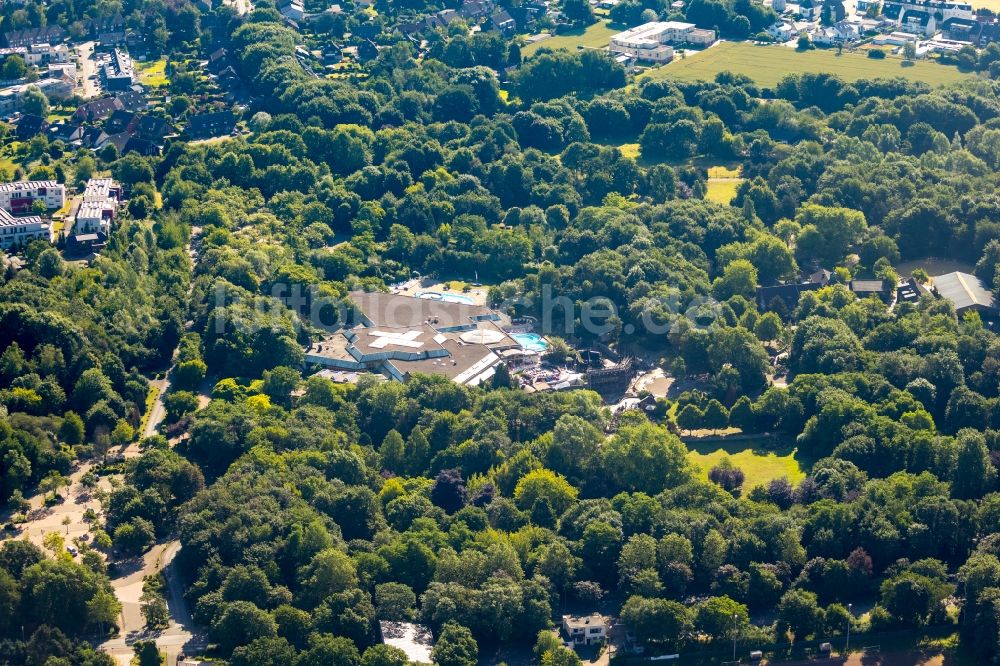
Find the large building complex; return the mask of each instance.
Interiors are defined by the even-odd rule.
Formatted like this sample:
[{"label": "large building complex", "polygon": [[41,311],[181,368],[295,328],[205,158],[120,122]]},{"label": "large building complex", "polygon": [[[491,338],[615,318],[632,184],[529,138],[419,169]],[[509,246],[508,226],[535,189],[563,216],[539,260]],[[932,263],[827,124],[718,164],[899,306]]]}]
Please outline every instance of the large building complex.
[{"label": "large building complex", "polygon": [[86,186],[81,203],[75,217],[74,230],[75,235],[88,234],[103,234],[107,236],[117,213],[118,206],[122,198],[122,190],[120,185],[110,178],[89,179]]},{"label": "large building complex", "polygon": [[0,209],[15,214],[23,214],[32,212],[35,202],[42,201],[48,210],[59,210],[65,203],[65,185],[46,179],[45,181],[29,181],[13,182],[0,184]]},{"label": "large building complex", "polygon": [[492,377],[504,351],[521,348],[519,343],[505,332],[506,317],[488,308],[469,304],[383,293],[354,292],[350,295],[355,307],[355,325],[338,331],[306,349],[306,362],[337,370],[380,373],[398,381],[405,381],[411,373],[443,374],[462,385],[476,385]]},{"label": "large building complex", "polygon": [[33,240],[39,240],[52,241],[52,228],[50,223],[36,216],[15,217],[6,210],[0,208],[0,248],[7,249],[17,246],[22,246]]},{"label": "large building complex", "polygon": [[710,46],[715,40],[715,31],[697,28],[694,24],[674,21],[647,23],[614,35],[611,39],[609,49],[613,53],[628,55],[642,61],[658,63],[668,62],[673,59],[674,51],[671,45],[684,43],[699,46]]}]

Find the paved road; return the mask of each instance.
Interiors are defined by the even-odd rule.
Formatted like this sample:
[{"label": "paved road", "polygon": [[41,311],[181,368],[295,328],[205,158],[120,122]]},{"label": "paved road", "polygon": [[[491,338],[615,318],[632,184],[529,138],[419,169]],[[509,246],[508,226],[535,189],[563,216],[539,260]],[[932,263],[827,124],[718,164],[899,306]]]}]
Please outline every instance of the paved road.
[{"label": "paved road", "polygon": [[[151,408],[149,417],[142,435],[143,438],[150,437],[156,434],[158,428],[165,418],[165,409],[163,400],[171,385],[171,378],[179,347],[173,353],[171,365],[163,379],[154,380],[149,383],[158,388],[157,396]],[[186,247],[186,251],[191,259],[192,267],[196,266],[199,257],[198,252],[198,239],[201,233],[201,227],[193,227],[190,239]],[[199,408],[204,407],[207,402],[203,391],[200,391],[202,400]],[[192,294],[194,283],[193,278],[188,289],[188,296]]]},{"label": "paved road", "polygon": [[89,78],[93,75],[97,74],[97,67],[93,56],[95,44],[93,41],[83,43],[76,47],[80,60],[80,65],[78,69],[78,76],[82,77],[82,89],[80,92],[81,97],[85,99],[90,99],[95,98],[101,95],[101,89],[99,80]]},{"label": "paved road", "polygon": [[[172,567],[174,559],[181,547],[177,540],[158,545],[145,554],[141,560],[123,563],[121,573],[110,582],[123,607],[120,636],[98,646],[101,650],[109,653],[123,666],[127,666],[134,655],[132,644],[139,640],[155,640],[158,646],[167,656],[167,666],[174,666],[180,654],[189,654],[205,647],[204,636],[197,631],[183,598],[183,587]],[[166,629],[156,632],[146,631],[140,608],[140,601],[144,578],[164,572],[168,586],[166,594],[171,621]]]}]

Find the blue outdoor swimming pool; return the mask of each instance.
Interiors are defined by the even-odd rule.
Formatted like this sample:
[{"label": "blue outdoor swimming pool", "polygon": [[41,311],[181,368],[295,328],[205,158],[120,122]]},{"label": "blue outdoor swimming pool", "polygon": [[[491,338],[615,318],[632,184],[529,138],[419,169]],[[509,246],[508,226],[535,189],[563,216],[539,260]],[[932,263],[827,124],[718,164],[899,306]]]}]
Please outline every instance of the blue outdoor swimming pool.
[{"label": "blue outdoor swimming pool", "polygon": [[442,293],[434,291],[420,291],[415,294],[416,297],[424,299],[455,303],[474,305],[475,301],[471,297],[455,293]]},{"label": "blue outdoor swimming pool", "polygon": [[523,349],[536,352],[543,352],[548,349],[549,343],[536,333],[513,333],[509,336],[519,343]]}]

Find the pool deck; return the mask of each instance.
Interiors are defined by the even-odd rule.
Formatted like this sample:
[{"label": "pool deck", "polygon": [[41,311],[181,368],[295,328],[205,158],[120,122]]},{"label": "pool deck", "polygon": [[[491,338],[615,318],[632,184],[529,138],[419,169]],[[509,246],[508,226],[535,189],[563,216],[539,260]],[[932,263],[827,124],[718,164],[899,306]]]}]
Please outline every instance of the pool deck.
[{"label": "pool deck", "polygon": [[416,297],[418,292],[436,292],[444,294],[455,293],[470,299],[472,305],[486,306],[487,297],[487,290],[485,287],[475,288],[467,292],[454,291],[447,288],[445,283],[428,280],[418,281],[414,280],[406,284],[404,288],[394,291],[394,293]]}]

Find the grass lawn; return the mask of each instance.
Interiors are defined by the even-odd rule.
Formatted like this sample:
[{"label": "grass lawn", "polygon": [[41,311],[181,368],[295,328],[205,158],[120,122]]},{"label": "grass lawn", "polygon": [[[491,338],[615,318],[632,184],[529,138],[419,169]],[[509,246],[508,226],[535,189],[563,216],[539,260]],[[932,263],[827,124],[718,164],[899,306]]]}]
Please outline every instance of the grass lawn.
[{"label": "grass lawn", "polygon": [[610,42],[610,37],[622,31],[611,27],[609,22],[599,21],[582,30],[574,30],[529,44],[522,48],[522,56],[529,56],[542,47],[553,49],[564,48],[574,50],[579,47],[592,48],[605,48]]},{"label": "grass lawn", "polygon": [[642,76],[654,79],[712,80],[718,72],[729,70],[734,73],[747,75],[760,85],[773,86],[788,73],[825,72],[834,73],[848,81],[869,78],[901,76],[908,79],[922,81],[932,85],[940,85],[962,80],[972,74],[960,72],[957,68],[927,61],[920,61],[911,66],[903,67],[901,59],[890,57],[883,60],[874,60],[860,54],[844,53],[838,56],[835,50],[814,50],[802,52],[783,46],[760,46],[744,42],[722,42],[699,53],[647,72]]},{"label": "grass lawn", "polygon": [[743,440],[730,442],[724,449],[718,441],[696,447],[689,450],[688,459],[699,467],[702,478],[707,478],[709,470],[720,462],[727,455],[734,465],[745,473],[744,492],[777,478],[787,477],[792,484],[796,484],[804,478],[805,474],[795,456],[796,449],[780,449],[776,451],[755,448],[753,440]]},{"label": "grass lawn", "polygon": [[166,61],[165,57],[161,59],[137,64],[139,72],[140,81],[144,84],[150,87],[159,87],[166,86],[169,81],[165,73]]},{"label": "grass lawn", "polygon": [[708,179],[705,199],[724,205],[729,205],[743,179],[739,178],[710,179]]}]

